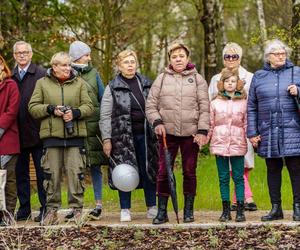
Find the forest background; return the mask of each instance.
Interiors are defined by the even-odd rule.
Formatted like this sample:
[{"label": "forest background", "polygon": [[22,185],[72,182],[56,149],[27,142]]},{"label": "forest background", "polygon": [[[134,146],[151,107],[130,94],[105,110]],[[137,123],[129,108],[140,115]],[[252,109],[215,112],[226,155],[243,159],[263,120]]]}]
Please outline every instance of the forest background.
[{"label": "forest background", "polygon": [[114,59],[119,52],[127,48],[135,50],[139,57],[140,72],[154,79],[167,63],[167,48],[174,41],[184,42],[192,51],[191,59],[201,74],[203,74],[208,82],[214,74],[219,72],[222,67],[222,49],[225,44],[230,41],[239,43],[243,47],[244,53],[242,65],[252,72],[262,67],[263,61],[263,47],[266,40],[274,38],[280,38],[293,48],[292,60],[295,64],[300,65],[300,0],[294,0],[151,0],[88,0],[1,0],[0,9],[0,52],[13,68],[14,64],[12,52],[12,45],[19,40],[25,40],[32,44],[34,54],[33,61],[47,67],[51,57],[54,53],[62,50],[67,52],[70,43],[75,40],[85,41],[92,49],[93,65],[98,68],[105,84],[112,78],[115,72]]}]

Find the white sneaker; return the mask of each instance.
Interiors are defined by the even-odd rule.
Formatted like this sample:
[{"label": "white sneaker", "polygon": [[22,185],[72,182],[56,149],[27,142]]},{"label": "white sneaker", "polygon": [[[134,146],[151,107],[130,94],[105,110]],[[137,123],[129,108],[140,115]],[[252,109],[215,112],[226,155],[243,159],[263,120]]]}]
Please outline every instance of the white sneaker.
[{"label": "white sneaker", "polygon": [[149,207],[147,213],[147,218],[150,219],[154,219],[156,217],[158,210],[156,206],[151,206],[153,207]]},{"label": "white sneaker", "polygon": [[120,222],[129,222],[131,221],[131,217],[130,210],[128,209],[121,209],[120,218]]}]

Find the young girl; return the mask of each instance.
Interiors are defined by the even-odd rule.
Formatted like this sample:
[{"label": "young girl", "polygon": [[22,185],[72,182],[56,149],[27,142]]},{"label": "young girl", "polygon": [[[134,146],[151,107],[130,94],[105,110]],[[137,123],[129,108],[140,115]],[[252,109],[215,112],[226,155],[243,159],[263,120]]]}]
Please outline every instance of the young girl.
[{"label": "young girl", "polygon": [[218,170],[220,190],[223,206],[223,212],[219,220],[222,222],[231,220],[230,209],[230,171],[229,162],[231,163],[233,180],[236,188],[237,208],[236,221],[238,222],[245,221],[244,208],[244,181],[243,177],[244,169],[244,156],[247,152],[246,131],[247,120],[246,113],[247,102],[246,99],[246,93],[243,88],[245,84],[238,78],[238,72],[231,71],[227,69],[222,69],[221,78],[217,85],[218,89],[218,96],[211,102],[210,115],[210,129],[208,137],[208,141],[211,138],[210,147],[211,154],[215,154]]}]

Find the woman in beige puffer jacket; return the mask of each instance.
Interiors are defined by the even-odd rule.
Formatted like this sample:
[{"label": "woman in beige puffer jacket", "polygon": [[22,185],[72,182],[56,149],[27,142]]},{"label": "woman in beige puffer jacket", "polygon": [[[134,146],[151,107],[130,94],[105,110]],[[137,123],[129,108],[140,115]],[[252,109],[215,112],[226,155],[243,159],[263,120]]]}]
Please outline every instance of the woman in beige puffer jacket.
[{"label": "woman in beige puffer jacket", "polygon": [[196,193],[196,173],[197,159],[199,148],[206,143],[206,137],[209,127],[209,111],[208,88],[207,83],[197,71],[194,64],[189,63],[190,53],[186,46],[177,43],[171,46],[169,53],[170,65],[157,77],[150,90],[146,105],[146,114],[149,121],[153,126],[157,135],[160,136],[159,157],[159,170],[157,178],[158,208],[158,213],[156,217],[153,221],[153,224],[160,224],[168,221],[167,210],[166,211],[168,197],[170,194],[164,157],[163,143],[161,137],[166,137],[168,149],[171,155],[172,166],[173,166],[179,147],[181,152],[184,178],[183,183],[183,189],[185,198],[184,213],[184,222],[194,222],[193,209],[194,198]]}]

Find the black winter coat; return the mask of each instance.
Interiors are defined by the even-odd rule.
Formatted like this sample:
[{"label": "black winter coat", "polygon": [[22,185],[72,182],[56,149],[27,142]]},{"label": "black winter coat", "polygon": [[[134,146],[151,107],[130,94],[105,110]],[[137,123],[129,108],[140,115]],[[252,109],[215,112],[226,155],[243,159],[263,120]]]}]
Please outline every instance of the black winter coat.
[{"label": "black winter coat", "polygon": [[[131,124],[131,104],[130,89],[127,83],[123,81],[120,75],[117,75],[109,84],[113,99],[112,120],[111,118],[112,128],[111,138],[113,147],[112,156],[116,164],[126,163],[133,166],[138,169],[136,156],[134,147],[132,127]],[[148,177],[152,182],[156,182],[156,176],[158,168],[158,145],[156,137],[145,116],[145,138],[147,147],[146,149],[147,153],[146,158],[146,169]],[[137,76],[141,84],[143,94],[145,98],[147,98],[152,82],[148,79],[138,73]],[[114,164],[110,161],[110,168],[114,169]]]},{"label": "black winter coat", "polygon": [[21,81],[18,71],[18,67],[14,68],[12,77],[18,85],[21,99],[19,112],[18,117],[19,128],[20,136],[20,142],[21,148],[27,148],[35,146],[42,145],[39,135],[40,125],[40,121],[32,118],[28,110],[28,104],[30,100],[36,84],[36,81],[46,75],[46,69],[43,68],[33,63],[31,63],[25,75]]}]

